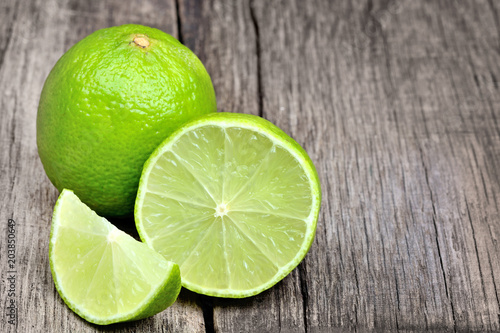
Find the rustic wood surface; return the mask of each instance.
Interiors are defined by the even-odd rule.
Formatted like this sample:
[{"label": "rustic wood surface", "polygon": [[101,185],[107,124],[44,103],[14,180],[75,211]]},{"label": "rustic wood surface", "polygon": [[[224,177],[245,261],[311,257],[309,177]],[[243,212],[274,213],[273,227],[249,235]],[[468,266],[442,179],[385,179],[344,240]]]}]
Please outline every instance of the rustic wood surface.
[{"label": "rustic wood surface", "polygon": [[[445,0],[441,1],[379,0],[353,1],[308,0],[254,1],[146,0],[140,1],[0,0],[0,205],[1,332],[248,332],[421,331],[500,331],[500,94],[500,3],[493,0]],[[38,100],[43,83],[54,63],[70,46],[96,29],[127,23],[139,23],[157,27],[177,37],[200,57],[214,81],[219,110],[257,114],[277,124],[306,148],[318,170],[322,184],[323,202],[315,241],[304,261],[279,284],[258,296],[241,300],[228,300],[201,296],[183,289],[178,301],[164,312],[139,322],[100,327],[84,322],[66,307],[53,285],[47,256],[51,213],[58,193],[45,175],[36,150],[35,125]],[[16,266],[8,267],[8,220],[15,220]],[[16,324],[9,324],[7,313],[11,298],[17,308]],[[11,269],[15,277],[15,297],[9,297]]]}]

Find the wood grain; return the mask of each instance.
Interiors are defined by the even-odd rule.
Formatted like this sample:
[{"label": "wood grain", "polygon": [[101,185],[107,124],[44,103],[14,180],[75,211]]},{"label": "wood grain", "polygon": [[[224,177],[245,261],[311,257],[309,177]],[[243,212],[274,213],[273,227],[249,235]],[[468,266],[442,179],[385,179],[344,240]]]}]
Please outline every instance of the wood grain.
[{"label": "wood grain", "polygon": [[[0,5],[0,200],[2,282],[0,289],[2,314],[7,305],[7,220],[17,221],[17,327],[9,324],[3,314],[0,321],[6,332],[87,332],[105,330],[121,332],[205,332],[460,331],[500,331],[500,197],[500,93],[500,5],[491,0],[397,1],[393,0],[339,1],[317,0],[262,1],[172,0],[87,2],[60,0],[4,0]],[[94,30],[124,23],[140,23],[157,27],[178,37],[202,59],[213,80],[220,111],[252,113],[268,118],[296,139],[308,151],[318,170],[324,198],[315,242],[306,258],[288,277],[266,292],[248,299],[228,300],[202,296],[183,290],[178,302],[164,312],[144,321],[101,328],[83,322],[66,307],[54,289],[47,259],[48,234],[52,209],[58,193],[45,176],[37,155],[35,140],[35,120],[39,93],[50,68],[69,47]]]},{"label": "wood grain", "polygon": [[[133,7],[122,5],[120,1],[82,3],[58,0],[47,3],[42,1],[13,1],[5,5],[11,19],[10,26],[2,27],[3,36],[0,43],[5,48],[3,62],[0,71],[0,101],[2,117],[1,126],[2,157],[1,162],[1,189],[2,209],[0,213],[2,233],[2,250],[0,257],[2,272],[6,272],[6,250],[7,220],[12,217],[17,223],[17,277],[16,286],[19,313],[17,327],[8,324],[5,314],[0,317],[2,332],[91,332],[103,329],[79,319],[63,302],[54,287],[48,261],[48,247],[50,224],[53,207],[58,194],[45,175],[37,154],[35,138],[35,123],[38,98],[46,76],[59,57],[72,45],[96,29],[119,24],[144,22],[177,36],[175,2],[163,2],[145,1]],[[129,324],[113,325],[104,329],[118,332],[206,332],[199,296],[184,290],[175,304],[157,316]],[[7,300],[6,284],[2,283],[1,289],[2,301]],[[2,20],[2,25],[10,23]]]}]

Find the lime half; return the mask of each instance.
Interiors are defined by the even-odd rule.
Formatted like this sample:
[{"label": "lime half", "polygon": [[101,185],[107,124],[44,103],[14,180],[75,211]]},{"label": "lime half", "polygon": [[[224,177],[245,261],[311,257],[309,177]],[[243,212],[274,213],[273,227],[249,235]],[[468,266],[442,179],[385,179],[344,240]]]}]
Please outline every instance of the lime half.
[{"label": "lime half", "polygon": [[135,209],[136,225],[142,240],[166,258],[175,262],[180,266],[183,286],[193,291],[212,296],[239,298],[255,295],[271,287],[293,270],[305,256],[313,241],[320,207],[321,198],[319,180],[314,166],[305,151],[292,139],[276,126],[257,116],[229,113],[216,113],[201,117],[181,127],[163,142],[146,162],[141,179]]},{"label": "lime half", "polygon": [[165,309],[175,301],[181,288],[180,273],[177,264],[168,261],[145,245],[115,227],[105,219],[99,216],[79,200],[72,191],[63,190],[55,206],[52,223],[49,254],[52,273],[57,290],[67,305],[80,316],[90,322],[103,325],[124,321],[129,321],[149,317]]}]

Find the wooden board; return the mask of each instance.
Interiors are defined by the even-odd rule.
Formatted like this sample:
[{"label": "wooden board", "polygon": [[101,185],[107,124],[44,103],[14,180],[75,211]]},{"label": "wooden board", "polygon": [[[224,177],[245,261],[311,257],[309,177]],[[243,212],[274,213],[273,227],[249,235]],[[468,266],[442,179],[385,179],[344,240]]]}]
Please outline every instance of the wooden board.
[{"label": "wooden board", "polygon": [[[200,57],[213,79],[220,111],[257,114],[272,121],[296,139],[309,153],[320,174],[323,199],[315,242],[304,261],[289,276],[268,291],[249,299],[230,300],[201,296],[184,289],[175,305],[154,317],[134,323],[114,325],[104,329],[120,332],[316,332],[394,330],[407,331],[500,331],[500,244],[500,167],[500,5],[491,0],[399,1],[368,0],[364,1],[294,0],[285,1],[161,0],[132,1],[4,0],[0,5],[0,199],[1,330],[8,332],[88,332],[104,330],[80,319],[67,308],[53,287],[47,256],[50,219],[58,193],[46,177],[37,154],[35,138],[36,109],[42,85],[52,66],[70,46],[96,29],[126,23],[139,23],[157,27],[177,37]],[[16,222],[15,297],[9,297],[10,279],[8,256],[9,218]],[[9,324],[5,314],[12,298],[17,306],[17,324]]]}]

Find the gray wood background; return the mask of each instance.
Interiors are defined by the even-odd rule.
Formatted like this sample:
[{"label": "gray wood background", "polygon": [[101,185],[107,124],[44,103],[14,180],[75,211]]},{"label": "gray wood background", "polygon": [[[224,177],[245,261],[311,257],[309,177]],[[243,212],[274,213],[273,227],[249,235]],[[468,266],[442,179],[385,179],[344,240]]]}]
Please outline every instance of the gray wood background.
[{"label": "gray wood background", "polygon": [[[0,314],[1,332],[248,332],[421,331],[500,331],[500,214],[500,94],[500,2],[493,0],[415,0],[368,0],[364,1],[294,0],[270,1],[190,0],[96,1],[60,0],[0,0],[0,265],[1,269]],[[258,114],[278,125],[305,147],[317,167],[322,184],[323,202],[315,242],[302,264],[279,284],[258,296],[239,301],[205,297],[183,290],[178,301],[164,312],[146,320],[102,328],[84,322],[66,307],[53,286],[47,255],[51,213],[58,194],[45,175],[36,151],[35,122],[39,95],[45,79],[55,62],[69,47],[94,30],[123,23],[138,23],[157,27],[179,38],[201,58],[213,80],[220,110]],[[9,287],[8,242],[8,219],[16,221],[15,305],[17,309],[17,325],[8,324]]]}]

